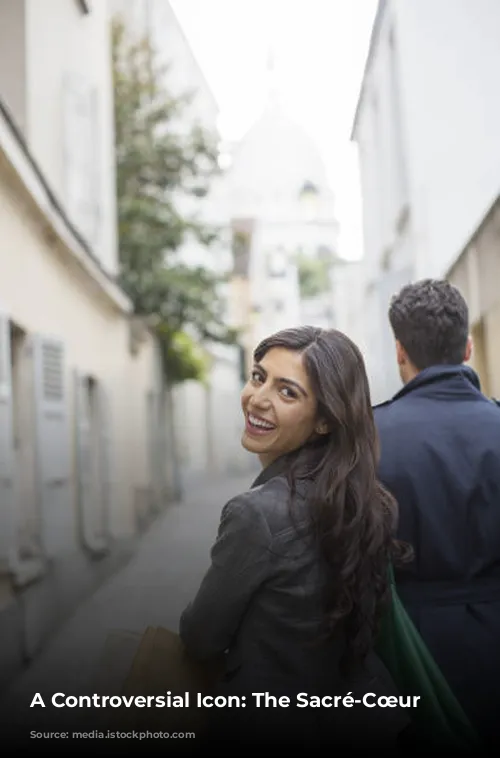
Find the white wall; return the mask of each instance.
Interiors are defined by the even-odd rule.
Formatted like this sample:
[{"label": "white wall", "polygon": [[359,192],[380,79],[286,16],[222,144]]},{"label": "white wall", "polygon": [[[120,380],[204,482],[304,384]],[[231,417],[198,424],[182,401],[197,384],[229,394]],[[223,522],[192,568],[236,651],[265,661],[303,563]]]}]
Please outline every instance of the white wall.
[{"label": "white wall", "polygon": [[[384,253],[398,244],[397,217],[405,202],[409,203],[410,217],[404,236],[410,243],[410,251],[393,254],[393,261],[404,256],[406,264],[415,259],[415,277],[442,276],[459,254],[499,192],[498,166],[500,162],[500,102],[491,94],[496,91],[500,57],[497,34],[500,23],[500,5],[494,0],[480,0],[473,4],[465,0],[421,0],[417,3],[409,0],[387,2],[363,85],[356,135],[360,150],[367,264],[375,274]],[[390,41],[391,31],[395,42],[394,56],[398,112],[390,104]],[[397,193],[396,164],[402,177]],[[400,134],[402,150],[398,151],[396,133]]]},{"label": "white wall", "polygon": [[239,357],[235,347],[219,345],[211,345],[210,350],[213,360],[213,366],[206,384],[188,382],[176,388],[174,394],[176,416],[177,438],[179,442],[184,483],[211,475],[226,475],[248,471],[254,464],[253,458],[241,446],[241,438],[243,430],[243,417],[240,400],[241,389],[239,363]]},{"label": "white wall", "polygon": [[212,436],[212,461],[215,471],[227,471],[233,473],[245,473],[250,469],[259,465],[256,459],[242,447],[241,442],[244,425],[243,413],[241,407],[241,392],[242,386],[240,378],[239,355],[236,348],[230,346],[212,345],[212,354],[217,357],[210,380],[211,390],[209,390],[210,416],[213,426],[214,432]]},{"label": "white wall", "polygon": [[473,4],[465,0],[418,0],[389,0],[380,3],[354,127],[354,137],[359,147],[363,205],[366,295],[366,334],[372,335],[368,340],[372,382],[377,396],[390,395],[400,387],[400,380],[392,364],[390,373],[384,367],[393,344],[387,317],[390,296],[408,281],[425,277],[443,277],[459,255],[499,192],[500,135],[500,102],[491,94],[496,91],[500,59],[497,31],[500,26],[500,5],[493,0],[480,0]]},{"label": "white wall", "polygon": [[27,140],[34,155],[59,200],[63,202],[70,217],[106,269],[112,273],[116,273],[117,263],[113,110],[108,9],[106,0],[93,3],[90,14],[84,15],[77,0],[47,0],[41,3],[36,0],[26,0]]},{"label": "white wall", "polygon": [[334,265],[332,273],[334,305],[334,327],[348,335],[363,351],[365,347],[364,334],[362,315],[364,303],[364,269],[361,262],[355,261],[342,261]]},{"label": "white wall", "polygon": [[496,96],[500,66],[500,47],[498,43],[500,24],[500,4],[494,0],[440,0],[436,3],[431,0],[392,2],[397,20],[401,69],[401,90],[407,135],[408,159],[412,185],[412,203],[417,234],[418,258],[416,276],[442,276],[459,254],[500,190],[500,100]]}]

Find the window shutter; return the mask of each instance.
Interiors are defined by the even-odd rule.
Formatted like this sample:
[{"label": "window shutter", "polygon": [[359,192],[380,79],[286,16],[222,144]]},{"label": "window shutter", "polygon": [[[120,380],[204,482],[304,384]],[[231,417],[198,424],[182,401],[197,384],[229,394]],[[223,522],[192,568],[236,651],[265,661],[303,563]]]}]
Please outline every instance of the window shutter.
[{"label": "window shutter", "polygon": [[66,205],[71,220],[89,244],[93,247],[97,246],[99,225],[99,146],[100,138],[98,118],[98,93],[83,77],[67,76],[64,81],[63,90],[63,128],[64,140],[63,145]]},{"label": "window shutter", "polygon": [[99,93],[97,88],[93,88],[90,92],[90,130],[91,136],[88,167],[89,173],[90,197],[89,196],[91,218],[90,223],[90,233],[91,237],[90,241],[93,247],[97,249],[100,242],[101,218],[101,174],[100,151],[101,131],[99,101]]},{"label": "window shutter", "polygon": [[35,376],[35,407],[37,474],[37,492],[39,497],[42,541],[46,555],[50,558],[71,549],[74,538],[74,519],[70,489],[70,473],[68,413],[64,345],[60,340],[40,335],[33,337],[33,361]]},{"label": "window shutter", "polygon": [[92,481],[91,458],[91,421],[87,377],[75,370],[75,416],[77,497],[80,531],[80,536],[85,547],[92,543],[92,534],[93,530],[92,519]]},{"label": "window shutter", "polygon": [[100,505],[100,523],[101,527],[98,536],[106,544],[110,536],[111,520],[112,484],[112,446],[110,405],[108,393],[103,385],[99,383],[98,388],[98,407],[99,441],[100,485],[101,502]]},{"label": "window shutter", "polygon": [[[24,559],[39,561],[43,555],[41,540],[41,521],[37,496],[36,469],[36,455],[37,451],[35,417],[35,390],[33,334],[24,334],[22,345],[17,355],[18,365],[17,378],[18,386],[14,388],[14,417],[18,413],[18,419],[15,425],[19,430],[20,435],[19,460],[15,460],[15,487],[19,487],[19,498],[16,502],[16,518],[18,525],[19,550]],[[19,399],[16,405],[16,391]]]},{"label": "window shutter", "polygon": [[[92,426],[92,412],[89,393],[89,377],[76,370],[75,375],[75,424],[77,469],[76,473],[77,481],[77,496],[80,530],[80,535],[83,546],[93,554],[100,555],[106,551],[105,528],[102,517],[103,511],[103,500],[109,495],[109,482],[103,498],[103,485],[104,473],[107,469],[107,454],[103,456],[102,443],[103,432],[100,425],[98,439],[94,438]],[[95,482],[92,462],[96,443],[99,447],[97,453],[100,466],[100,473],[99,480]],[[98,417],[100,423],[103,403],[99,391],[98,410]]]},{"label": "window shutter", "polygon": [[15,547],[14,480],[13,471],[14,457],[13,442],[12,395],[12,381],[10,339],[10,321],[5,312],[0,311],[0,570],[4,571],[10,569],[14,555]]}]

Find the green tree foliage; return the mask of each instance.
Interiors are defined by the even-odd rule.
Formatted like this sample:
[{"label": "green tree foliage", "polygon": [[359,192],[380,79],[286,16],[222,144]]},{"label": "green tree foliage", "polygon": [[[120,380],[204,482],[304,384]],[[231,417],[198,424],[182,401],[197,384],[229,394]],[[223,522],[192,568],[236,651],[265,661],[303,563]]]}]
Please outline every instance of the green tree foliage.
[{"label": "green tree foliage", "polygon": [[236,335],[225,326],[219,277],[203,267],[190,267],[181,263],[176,253],[183,243],[193,238],[207,247],[218,240],[218,230],[203,223],[194,215],[188,215],[179,209],[179,198],[189,196],[202,199],[209,190],[211,181],[218,172],[216,138],[194,122],[188,136],[177,127],[194,94],[187,93],[181,97],[172,97],[165,85],[166,70],[158,66],[155,53],[147,39],[136,42],[128,39],[124,24],[117,17],[112,29],[119,249],[120,253],[120,283],[131,298],[137,315],[146,317],[155,330],[161,345],[167,377],[171,383],[203,378],[206,363],[201,345],[205,340],[232,343]]},{"label": "green tree foliage", "polygon": [[332,262],[328,258],[320,257],[309,257],[301,255],[297,257],[298,267],[299,285],[301,298],[308,299],[316,297],[330,290],[330,273]]}]

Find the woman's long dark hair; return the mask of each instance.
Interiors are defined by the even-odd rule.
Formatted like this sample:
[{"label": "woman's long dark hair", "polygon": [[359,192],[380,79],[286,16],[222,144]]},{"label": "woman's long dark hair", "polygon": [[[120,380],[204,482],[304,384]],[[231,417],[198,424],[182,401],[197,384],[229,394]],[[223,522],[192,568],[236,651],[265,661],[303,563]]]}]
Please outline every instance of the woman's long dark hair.
[{"label": "woman's long dark hair", "polygon": [[271,348],[281,347],[302,353],[304,364],[318,403],[318,417],[326,421],[330,430],[327,435],[317,437],[290,455],[289,477],[293,492],[298,478],[311,478],[312,482],[308,495],[311,523],[326,570],[325,605],[325,633],[329,636],[336,632],[342,620],[345,629],[346,651],[342,664],[345,669],[362,661],[373,647],[381,615],[389,598],[388,564],[408,558],[408,550],[395,540],[398,513],[396,501],[377,479],[378,441],[371,405],[369,386],[363,358],[357,346],[344,334],[336,330],[324,330],[313,327],[301,327],[282,331],[263,340],[254,352],[254,358],[258,363]]}]

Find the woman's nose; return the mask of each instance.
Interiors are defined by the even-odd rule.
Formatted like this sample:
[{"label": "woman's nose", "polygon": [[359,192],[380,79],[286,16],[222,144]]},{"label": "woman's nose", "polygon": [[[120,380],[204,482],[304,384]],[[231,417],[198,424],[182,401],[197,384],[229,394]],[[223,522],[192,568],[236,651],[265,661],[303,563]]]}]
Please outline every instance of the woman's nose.
[{"label": "woman's nose", "polygon": [[264,385],[255,390],[252,396],[252,404],[261,407],[268,407],[270,403],[269,393],[269,389]]}]

